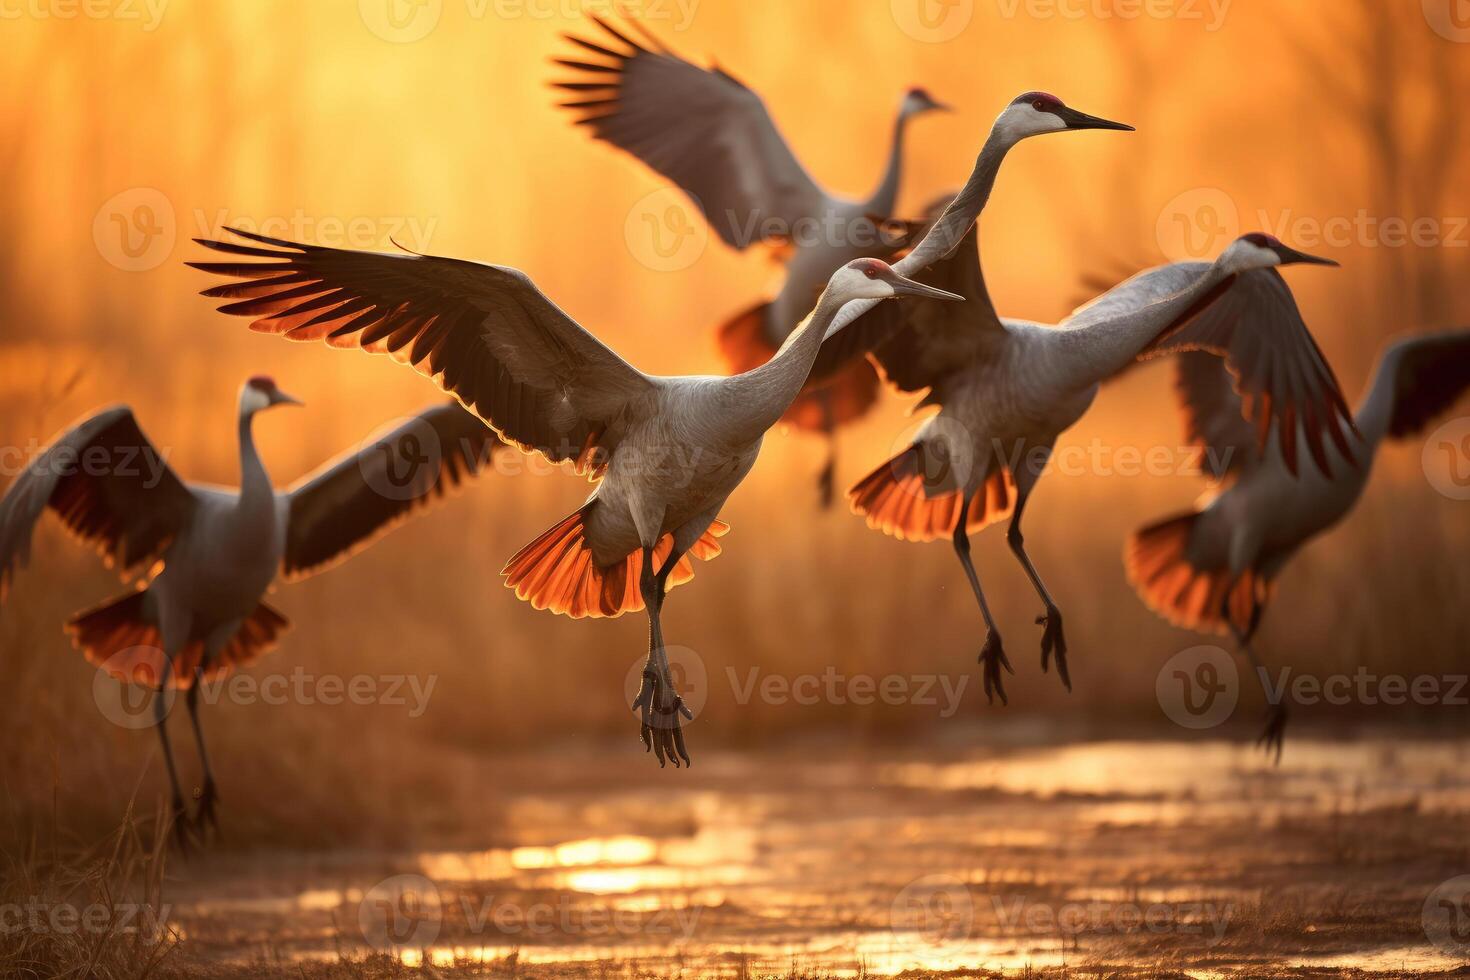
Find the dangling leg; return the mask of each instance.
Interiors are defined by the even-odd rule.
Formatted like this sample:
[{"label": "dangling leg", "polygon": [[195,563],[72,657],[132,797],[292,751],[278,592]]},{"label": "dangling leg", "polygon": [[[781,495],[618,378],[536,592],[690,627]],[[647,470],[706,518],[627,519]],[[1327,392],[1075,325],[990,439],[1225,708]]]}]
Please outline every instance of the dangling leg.
[{"label": "dangling leg", "polygon": [[204,681],[204,668],[202,664],[195,668],[193,682],[187,697],[187,704],[203,774],[203,782],[197,796],[197,805],[193,820],[196,828],[206,825],[218,832],[216,812],[217,796],[216,786],[197,713],[198,692]]},{"label": "dangling leg", "polygon": [[692,712],[684,705],[675,688],[662,634],[661,613],[669,577],[683,555],[682,550],[672,550],[660,570],[653,572],[653,548],[644,547],[640,589],[649,616],[650,632],[650,647],[641,685],[632,707],[640,712],[641,725],[640,734],[646,749],[655,752],[661,767],[671,760],[676,767],[690,764],[679,715],[692,720]]},{"label": "dangling leg", "polygon": [[1055,654],[1058,675],[1067,689],[1072,690],[1066,656],[1067,650],[1061,614],[1035,567],[1025,548],[1021,522],[1025,505],[1040,476],[1052,451],[1049,446],[1043,452],[1035,450],[1025,455],[1021,465],[1015,470],[1016,500],[1007,535],[1007,541],[1045,606],[1045,613],[1036,619],[1036,623],[1045,627],[1042,640],[1042,672],[1048,671],[1050,657]]},{"label": "dangling leg", "polygon": [[1008,700],[1003,688],[1002,668],[1013,674],[1013,670],[1003,650],[1000,634],[996,626],[971,558],[967,522],[973,493],[962,493],[960,513],[953,534],[953,546],[971,585],[987,627],[987,636],[979,658],[982,668],[983,683],[988,702],[992,704],[997,694],[1004,705],[1008,705]]},{"label": "dangling leg", "polygon": [[166,727],[166,721],[171,702],[169,685],[173,668],[173,654],[165,651],[160,681],[154,695],[154,712],[155,726],[159,736],[171,790],[171,829],[175,843],[184,854],[189,852],[191,823],[180,786],[175,763]]},{"label": "dangling leg", "polygon": [[835,482],[837,459],[837,446],[838,434],[831,403],[831,391],[823,390],[818,393],[823,415],[823,431],[827,445],[827,459],[818,477],[820,505],[823,510],[831,510],[835,497]]},{"label": "dangling leg", "polygon": [[1244,632],[1239,630],[1230,616],[1228,596],[1224,603],[1224,615],[1239,649],[1246,655],[1256,676],[1267,706],[1267,719],[1262,733],[1257,742],[1270,756],[1274,749],[1275,764],[1280,764],[1284,747],[1284,733],[1289,714],[1285,703],[1279,696],[1274,700],[1265,679],[1265,670],[1253,646],[1253,638],[1259,626],[1263,611],[1260,603],[1253,606],[1250,622]]}]

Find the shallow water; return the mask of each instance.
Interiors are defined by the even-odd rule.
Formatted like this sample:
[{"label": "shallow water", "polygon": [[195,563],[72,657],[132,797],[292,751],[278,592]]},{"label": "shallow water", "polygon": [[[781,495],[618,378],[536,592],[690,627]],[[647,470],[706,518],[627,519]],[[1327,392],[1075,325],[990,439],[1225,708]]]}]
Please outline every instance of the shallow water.
[{"label": "shallow water", "polygon": [[384,949],[411,965],[496,961],[514,954],[521,963],[637,962],[649,969],[740,973],[801,967],[836,974],[1071,965],[1168,966],[1202,977],[1309,967],[1329,974],[1354,968],[1406,972],[1452,969],[1470,961],[1470,906],[1453,879],[1470,873],[1470,739],[1426,741],[1381,735],[1347,740],[1296,738],[1278,769],[1246,745],[1222,742],[1107,740],[1065,745],[1019,744],[1015,738],[961,747],[860,751],[824,745],[777,753],[706,753],[690,771],[657,771],[649,757],[619,748],[558,759],[554,784],[538,785],[529,761],[502,760],[506,806],[484,825],[484,847],[391,854],[349,853],[210,857],[184,868],[168,897],[193,954],[224,962],[321,959]]}]

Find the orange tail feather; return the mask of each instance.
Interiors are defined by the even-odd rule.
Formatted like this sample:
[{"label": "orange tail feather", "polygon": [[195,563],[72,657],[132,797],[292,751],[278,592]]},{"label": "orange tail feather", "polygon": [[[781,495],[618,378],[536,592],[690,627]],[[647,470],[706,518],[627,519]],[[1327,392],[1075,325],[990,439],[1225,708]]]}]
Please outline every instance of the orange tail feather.
[{"label": "orange tail feather", "polygon": [[[923,446],[917,442],[879,467],[851,488],[849,498],[852,510],[865,517],[868,526],[902,540],[929,541],[952,534],[958,520],[961,497],[960,491],[952,489],[927,494]],[[1007,470],[998,466],[987,476],[981,490],[972,499],[967,519],[967,527],[972,533],[1006,517],[1011,511],[1014,499],[1014,485]]]},{"label": "orange tail feather", "polygon": [[1168,519],[1133,532],[1125,547],[1124,563],[1128,579],[1146,605],[1174,625],[1203,632],[1227,633],[1233,625],[1237,632],[1248,633],[1259,611],[1270,598],[1270,583],[1254,569],[1236,578],[1227,567],[1199,568],[1189,560],[1189,543],[1199,513],[1188,513]]}]

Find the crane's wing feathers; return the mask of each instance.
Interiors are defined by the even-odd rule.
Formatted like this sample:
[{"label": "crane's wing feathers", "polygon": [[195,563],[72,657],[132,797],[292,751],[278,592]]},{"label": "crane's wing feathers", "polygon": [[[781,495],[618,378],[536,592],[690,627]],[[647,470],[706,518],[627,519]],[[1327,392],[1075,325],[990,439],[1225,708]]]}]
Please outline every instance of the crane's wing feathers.
[{"label": "crane's wing feathers", "polygon": [[1186,438],[1205,453],[1201,463],[1211,475],[1218,478],[1250,468],[1260,457],[1255,430],[1244,415],[1244,404],[1235,389],[1234,378],[1219,356],[1205,351],[1183,351],[1175,359],[1175,386],[1185,420]]},{"label": "crane's wing feathers", "polygon": [[[205,295],[236,300],[219,307],[223,312],[255,318],[250,327],[300,341],[323,340],[330,345],[388,355],[427,376],[505,438],[526,451],[538,451],[554,461],[573,461],[579,472],[595,472],[620,438],[632,404],[652,390],[653,382],[615,354],[548,299],[525,274],[516,269],[434,256],[364,252],[304,245],[230,229],[237,235],[272,247],[249,252],[271,262],[190,262],[197,269],[246,281],[203,291]],[[239,253],[240,245],[200,239],[198,243],[218,251]]]},{"label": "crane's wing feathers", "polygon": [[0,599],[17,570],[28,562],[31,535],[42,512],[49,507],[72,533],[98,549],[106,562],[127,577],[153,564],[192,517],[197,499],[142,432],[130,409],[122,405],[93,414],[59,436],[23,470],[0,501]]},{"label": "crane's wing feathers", "polygon": [[1388,432],[1394,438],[1403,438],[1422,432],[1435,418],[1448,409],[1470,388],[1470,330],[1459,330],[1401,340],[1390,353],[1392,371],[1393,397]]},{"label": "crane's wing feathers", "polygon": [[1257,269],[1235,276],[1217,296],[1173,327],[1142,354],[1148,357],[1189,350],[1204,350],[1223,357],[1244,403],[1244,414],[1257,425],[1258,441],[1263,447],[1274,422],[1278,429],[1283,457],[1292,473],[1296,469],[1298,427],[1320,472],[1330,475],[1324,440],[1330,437],[1346,460],[1355,459],[1348,436],[1356,427],[1334,373],[1303,320],[1290,288],[1276,269]]},{"label": "crane's wing feathers", "polygon": [[576,72],[574,80],[552,83],[578,97],[561,104],[579,114],[576,123],[587,126],[593,135],[632,154],[688,194],[723,241],[740,250],[758,242],[775,223],[789,235],[801,219],[820,215],[828,198],[804,170],[780,134],[759,96],[725,71],[701,69],[653,41],[650,49],[596,17],[592,18],[611,36],[606,45],[567,35],[583,52],[606,60],[602,62],[562,59],[557,63]]},{"label": "crane's wing feathers", "polygon": [[366,547],[418,511],[440,499],[488,466],[497,450],[510,451],[480,419],[452,402],[428,409],[383,436],[346,453],[296,483],[286,493],[287,531],[282,573],[290,579],[302,578],[333,565]]}]

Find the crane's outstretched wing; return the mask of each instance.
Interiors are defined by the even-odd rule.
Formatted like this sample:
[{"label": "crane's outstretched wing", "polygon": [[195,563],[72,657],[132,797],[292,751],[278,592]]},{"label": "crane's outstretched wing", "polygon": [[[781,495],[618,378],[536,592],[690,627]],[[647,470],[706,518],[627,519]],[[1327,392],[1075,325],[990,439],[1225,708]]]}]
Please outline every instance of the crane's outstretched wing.
[{"label": "crane's outstretched wing", "polygon": [[1175,385],[1185,423],[1186,439],[1205,452],[1201,463],[1211,475],[1218,478],[1250,468],[1261,456],[1255,430],[1245,417],[1244,407],[1231,374],[1220,357],[1206,351],[1183,351],[1175,359]]},{"label": "crane's outstretched wing", "polygon": [[1223,358],[1243,402],[1244,416],[1256,424],[1258,446],[1264,447],[1273,422],[1280,431],[1283,456],[1290,471],[1296,473],[1298,422],[1316,466],[1330,476],[1323,439],[1331,438],[1346,459],[1354,460],[1348,437],[1355,424],[1333,373],[1302,318],[1289,287],[1276,269],[1258,269],[1231,276],[1183,309],[1175,310],[1178,298],[1211,269],[1206,263],[1175,263],[1142,272],[1075,311],[1062,325],[1069,328],[1088,327],[1150,311],[1165,311],[1155,340],[1144,348],[1138,357],[1149,358],[1185,351],[1205,351]]},{"label": "crane's outstretched wing", "polygon": [[164,457],[143,434],[129,408],[120,405],[90,416],[56,438],[18,477],[0,501],[0,600],[17,570],[28,562],[32,531],[42,512],[49,507],[71,532],[97,549],[107,563],[127,577],[157,560],[192,516],[198,499],[169,468]]},{"label": "crane's outstretched wing", "polygon": [[198,243],[218,251],[270,260],[261,262],[188,262],[206,272],[247,280],[205,290],[203,295],[237,300],[220,306],[222,312],[256,318],[250,328],[300,341],[325,340],[329,345],[387,354],[427,376],[505,438],[525,451],[538,451],[555,462],[572,461],[579,472],[596,474],[621,438],[630,406],[653,389],[653,382],[616,355],[549,300],[525,274],[515,269],[433,256],[363,252],[304,245],[230,229],[235,234],[270,247],[202,240]]},{"label": "crane's outstretched wing", "polygon": [[285,577],[294,580],[320,572],[358,552],[487,467],[497,451],[512,451],[477,417],[453,402],[432,407],[377,439],[343,455],[297,482],[281,497],[287,509],[287,530],[283,567]]},{"label": "crane's outstretched wing", "polygon": [[577,124],[587,126],[593,135],[630,153],[683,190],[702,211],[707,222],[726,244],[739,250],[758,243],[774,224],[791,234],[801,220],[822,215],[827,197],[801,166],[776,128],[760,97],[722,69],[705,70],[677,56],[649,36],[646,48],[595,16],[591,18],[610,36],[606,45],[566,34],[567,39],[601,61],[556,59],[557,63],[578,73],[575,80],[552,83],[578,97],[561,105],[578,113]]},{"label": "crane's outstretched wing", "polygon": [[[1004,331],[985,284],[980,263],[977,225],[972,223],[957,247],[913,274],[916,280],[966,297],[963,304],[908,297],[901,302],[880,302],[823,341],[810,377],[819,380],[854,359],[870,353],[890,383],[902,391],[918,391],[930,386],[940,377],[982,355],[985,347]],[[935,201],[926,210],[930,226],[952,200],[949,194]]]},{"label": "crane's outstretched wing", "polygon": [[1380,400],[1379,385],[1391,385],[1387,434],[1397,439],[1418,434],[1470,389],[1470,330],[1456,330],[1410,338],[1397,342],[1384,354],[1369,402]]}]

